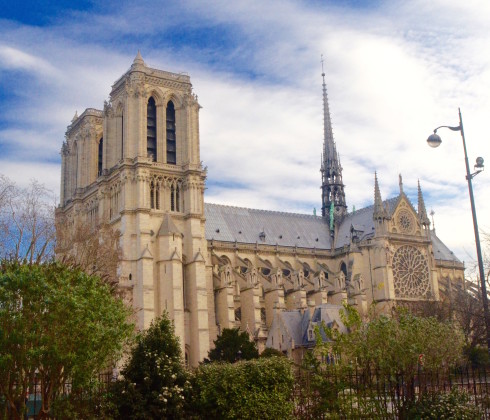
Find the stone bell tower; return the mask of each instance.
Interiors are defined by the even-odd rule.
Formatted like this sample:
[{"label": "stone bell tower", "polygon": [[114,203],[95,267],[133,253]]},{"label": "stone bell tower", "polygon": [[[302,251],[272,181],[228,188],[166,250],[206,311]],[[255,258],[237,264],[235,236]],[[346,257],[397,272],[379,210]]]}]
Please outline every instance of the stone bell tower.
[{"label": "stone bell tower", "polygon": [[[100,119],[94,119],[100,133],[91,140],[91,146],[77,147],[76,127],[81,119],[88,119],[84,113],[74,119],[67,132],[67,144],[62,146],[76,155],[63,159],[63,180],[72,172],[76,174],[70,178],[78,179],[77,189],[61,188],[65,191],[59,211],[70,219],[80,219],[84,216],[85,202],[90,202],[98,215],[91,222],[103,220],[119,231],[122,254],[119,269],[119,285],[135,310],[136,323],[139,329],[146,329],[153,319],[166,311],[174,322],[176,335],[180,338],[182,353],[189,364],[195,365],[207,355],[210,346],[208,308],[214,306],[207,293],[204,256],[207,248],[204,232],[204,207],[203,196],[206,173],[201,164],[199,152],[199,105],[188,75],[168,72],[147,67],[139,52],[129,70],[113,84],[109,101],[105,102],[103,111],[92,110]],[[68,190],[73,192],[73,196],[66,195]],[[82,186],[79,180],[88,180]]]}]

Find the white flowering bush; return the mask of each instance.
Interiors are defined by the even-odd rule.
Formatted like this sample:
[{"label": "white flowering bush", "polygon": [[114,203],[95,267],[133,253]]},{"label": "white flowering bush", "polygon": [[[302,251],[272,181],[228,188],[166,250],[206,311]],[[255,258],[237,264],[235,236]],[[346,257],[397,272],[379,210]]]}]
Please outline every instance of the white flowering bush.
[{"label": "white flowering bush", "polygon": [[454,419],[467,420],[480,419],[481,415],[478,409],[470,399],[470,396],[465,392],[454,389],[449,392],[437,392],[424,394],[421,398],[412,405],[408,411],[408,418],[413,419]]},{"label": "white flowering bush", "polygon": [[173,326],[167,315],[165,314],[153,321],[149,329],[140,334],[131,352],[127,363],[121,372],[122,377],[115,384],[112,390],[112,398],[113,404],[112,417],[132,419],[167,418],[178,419],[184,417],[185,396],[190,385],[187,373],[183,365],[179,342],[175,336]]}]

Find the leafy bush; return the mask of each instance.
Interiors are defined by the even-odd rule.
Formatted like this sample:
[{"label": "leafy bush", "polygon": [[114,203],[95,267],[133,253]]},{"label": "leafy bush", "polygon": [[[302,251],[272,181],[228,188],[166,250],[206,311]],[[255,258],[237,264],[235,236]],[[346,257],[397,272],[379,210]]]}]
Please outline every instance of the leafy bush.
[{"label": "leafy bush", "polygon": [[215,347],[209,351],[208,356],[209,360],[206,359],[205,362],[221,361],[233,363],[239,360],[251,360],[259,357],[258,351],[255,342],[251,341],[249,335],[245,332],[240,332],[238,328],[228,329],[226,327],[214,342]]},{"label": "leafy bush", "polygon": [[489,366],[489,358],[488,349],[485,347],[481,347],[477,346],[473,347],[468,346],[464,349],[464,353],[469,362],[474,369],[484,369]]},{"label": "leafy bush", "polygon": [[214,363],[201,365],[194,375],[193,384],[194,399],[193,404],[193,411],[202,418],[239,419],[259,418],[264,419],[287,419],[292,417],[293,404],[291,398],[294,380],[291,363],[287,358],[271,357],[229,364],[225,363]]},{"label": "leafy bush", "polygon": [[178,339],[175,335],[173,325],[166,313],[159,318],[153,321],[149,329],[143,332],[138,336],[136,345],[132,350],[128,361],[121,372],[122,378],[113,385],[111,392],[111,399],[114,406],[111,415],[117,418],[134,419],[163,418],[184,418],[185,388],[189,386],[188,375],[183,365],[180,346]]},{"label": "leafy bush", "polygon": [[428,393],[423,395],[420,399],[412,404],[408,411],[408,418],[413,419],[459,419],[463,420],[470,419],[480,419],[481,416],[476,406],[471,401],[467,393],[454,389],[450,393],[440,392]]},{"label": "leafy bush", "polygon": [[260,355],[261,358],[274,357],[287,357],[285,354],[278,350],[273,348],[268,348],[270,347],[266,348],[265,348],[263,352]]}]

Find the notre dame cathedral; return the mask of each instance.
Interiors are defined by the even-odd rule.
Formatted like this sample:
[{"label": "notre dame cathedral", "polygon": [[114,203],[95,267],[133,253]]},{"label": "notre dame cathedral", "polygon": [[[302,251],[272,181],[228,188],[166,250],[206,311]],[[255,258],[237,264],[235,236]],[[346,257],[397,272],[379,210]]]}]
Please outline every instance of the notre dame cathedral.
[{"label": "notre dame cathedral", "polygon": [[145,329],[154,318],[167,311],[173,322],[187,363],[194,367],[205,357],[221,329],[239,327],[257,341],[260,350],[268,345],[290,354],[314,345],[311,328],[319,321],[341,328],[338,311],[343,301],[355,306],[363,314],[372,305],[385,312],[398,303],[439,300],[448,289],[464,282],[464,266],[431,230],[420,185],[416,207],[404,193],[401,177],[399,195],[383,201],[375,173],[373,183],[373,203],[368,207],[348,213],[340,160],[333,137],[324,74],[323,85],[324,139],[321,167],[322,216],[297,214],[211,204],[204,201],[206,172],[200,160],[199,105],[188,76],[150,68],[138,53],[129,70],[113,84],[109,99],[102,110],[88,108],[68,126],[61,152],[62,157],[60,205],[55,215],[69,227],[87,223],[95,228],[103,219],[119,232],[122,254],[119,266],[119,286],[135,309],[138,329]]}]

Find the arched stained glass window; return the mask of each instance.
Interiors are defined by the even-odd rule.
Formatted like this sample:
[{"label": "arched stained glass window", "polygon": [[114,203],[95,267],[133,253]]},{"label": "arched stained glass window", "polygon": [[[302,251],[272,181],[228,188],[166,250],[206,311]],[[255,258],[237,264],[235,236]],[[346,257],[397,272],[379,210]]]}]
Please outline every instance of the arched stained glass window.
[{"label": "arched stained glass window", "polygon": [[166,112],[166,135],[167,157],[167,164],[176,164],[176,127],[175,108],[173,102],[169,101],[167,105]]},{"label": "arched stained glass window", "polygon": [[157,131],[156,112],[156,106],[154,98],[150,97],[147,104],[147,156],[153,160],[151,161],[157,161],[157,148],[156,135]]}]

